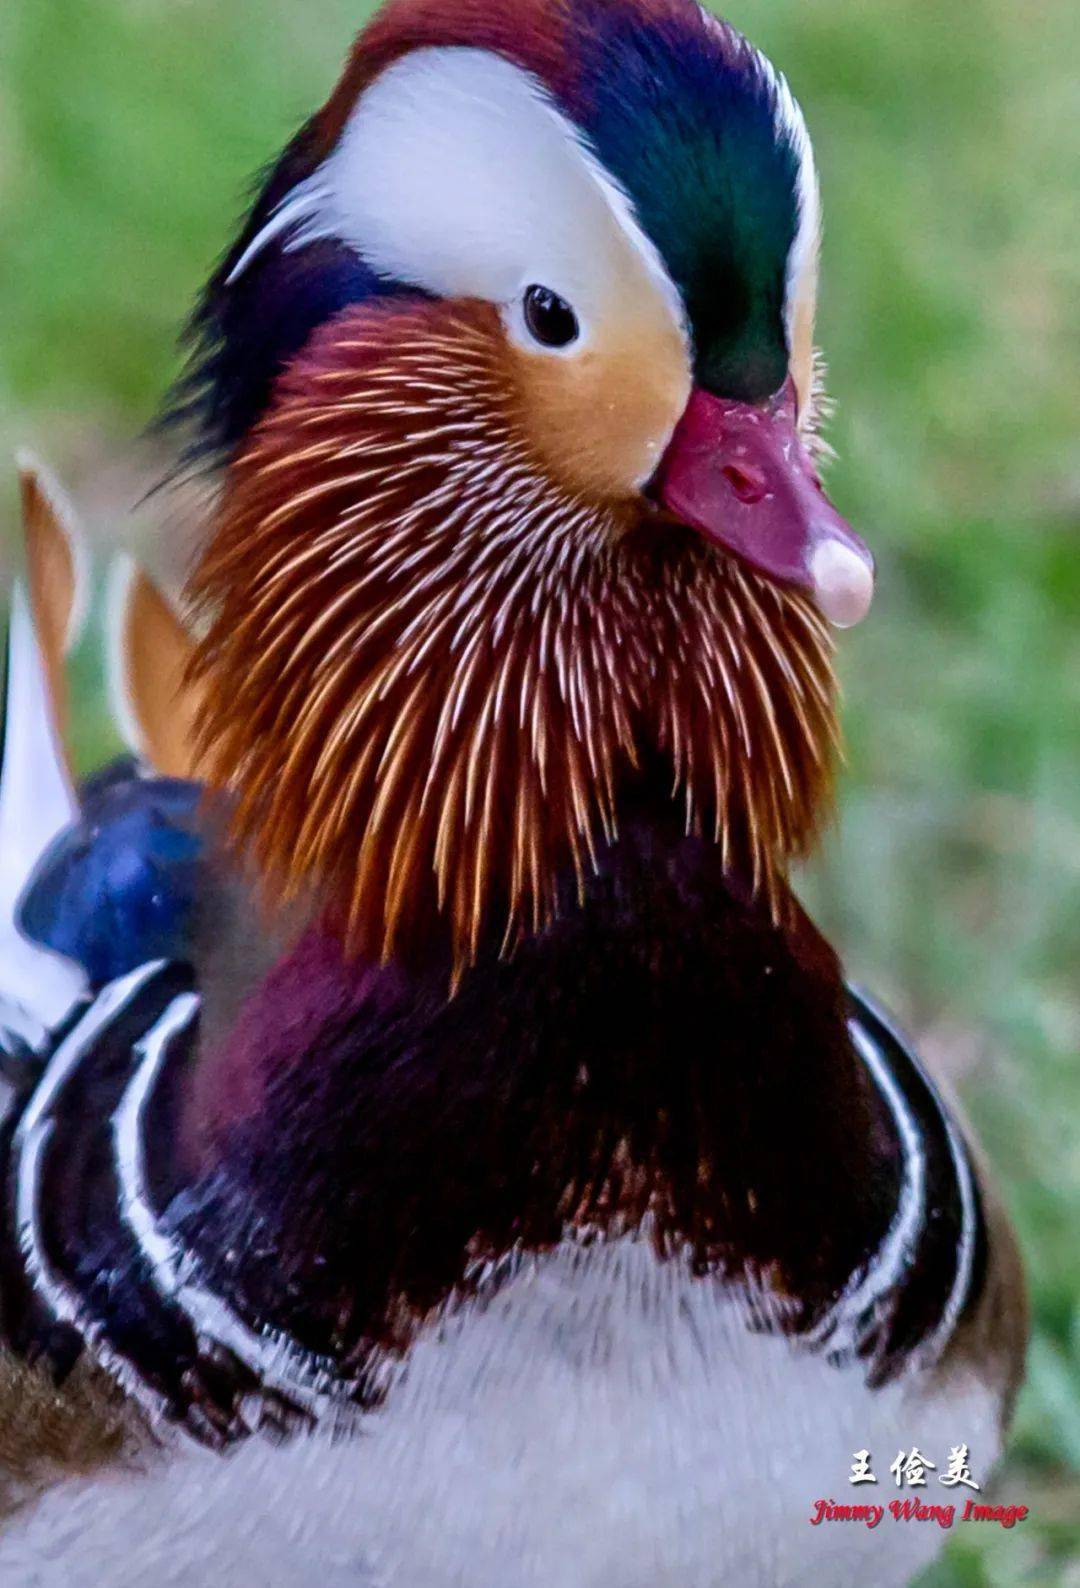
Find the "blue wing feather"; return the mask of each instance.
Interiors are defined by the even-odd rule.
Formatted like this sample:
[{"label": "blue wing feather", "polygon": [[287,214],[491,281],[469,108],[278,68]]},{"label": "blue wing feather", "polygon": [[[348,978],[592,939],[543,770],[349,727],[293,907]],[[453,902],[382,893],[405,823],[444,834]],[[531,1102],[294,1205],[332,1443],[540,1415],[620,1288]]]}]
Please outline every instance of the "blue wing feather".
[{"label": "blue wing feather", "polygon": [[131,761],[123,761],[91,780],[80,791],[81,812],[75,823],[57,836],[36,865],[18,906],[18,929],[34,942],[74,960],[83,967],[92,986],[98,987],[153,958],[189,960],[205,841],[198,825],[202,788],[195,782],[142,776]]}]

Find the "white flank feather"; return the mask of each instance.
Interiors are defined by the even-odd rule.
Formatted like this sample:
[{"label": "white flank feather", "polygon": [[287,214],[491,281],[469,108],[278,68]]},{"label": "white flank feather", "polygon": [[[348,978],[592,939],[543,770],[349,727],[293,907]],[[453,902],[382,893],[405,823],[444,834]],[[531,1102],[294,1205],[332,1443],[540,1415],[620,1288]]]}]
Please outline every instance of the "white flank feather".
[{"label": "white flank feather", "polygon": [[27,941],[15,925],[16,906],[35,864],[58,833],[76,818],[77,804],[57,737],[41,653],[34,631],[25,590],[19,582],[13,590],[9,630],[6,703],[0,783],[0,1021],[16,1022],[6,1006],[12,1004],[47,1027],[63,1018],[84,989],[84,977],[73,963]]}]

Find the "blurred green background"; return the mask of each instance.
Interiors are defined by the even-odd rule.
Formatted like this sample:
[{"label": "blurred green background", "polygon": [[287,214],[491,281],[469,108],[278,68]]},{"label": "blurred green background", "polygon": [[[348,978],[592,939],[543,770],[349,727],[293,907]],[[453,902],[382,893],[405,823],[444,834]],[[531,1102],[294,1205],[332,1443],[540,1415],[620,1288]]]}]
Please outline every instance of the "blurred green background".
[{"label": "blurred green background", "polygon": [[[963,1088],[1019,1227],[1034,1291],[1035,1343],[1001,1495],[1031,1505],[1033,1520],[1012,1532],[967,1528],[926,1581],[943,1585],[1080,1584],[1080,558],[1080,229],[1080,9],[1068,0],[733,0],[727,12],[787,73],[809,116],[823,178],[827,223],[820,331],[837,406],[831,491],[879,555],[880,591],[871,620],[841,643],[850,755],[835,832],[804,887],[853,971],[900,1011],[938,1067]],[[239,214],[249,179],[323,96],[367,7],[359,0],[5,0],[0,9],[0,457],[29,441],[53,462],[93,520],[123,532],[146,465],[132,446],[176,369],[175,330]],[[82,757],[92,762],[108,741],[93,644],[80,656]],[[0,509],[11,528],[14,481],[4,467]]]}]

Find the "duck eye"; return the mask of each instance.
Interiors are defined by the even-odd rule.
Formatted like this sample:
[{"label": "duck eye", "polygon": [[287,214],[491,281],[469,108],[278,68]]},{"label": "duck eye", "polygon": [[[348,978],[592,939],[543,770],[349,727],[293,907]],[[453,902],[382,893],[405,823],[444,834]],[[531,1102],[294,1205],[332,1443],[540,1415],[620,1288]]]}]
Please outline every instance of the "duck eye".
[{"label": "duck eye", "polygon": [[561,348],[573,342],[579,334],[579,325],[574,311],[564,299],[549,289],[534,283],[526,289],[524,297],[524,316],[526,325],[530,333],[537,342],[546,347]]}]

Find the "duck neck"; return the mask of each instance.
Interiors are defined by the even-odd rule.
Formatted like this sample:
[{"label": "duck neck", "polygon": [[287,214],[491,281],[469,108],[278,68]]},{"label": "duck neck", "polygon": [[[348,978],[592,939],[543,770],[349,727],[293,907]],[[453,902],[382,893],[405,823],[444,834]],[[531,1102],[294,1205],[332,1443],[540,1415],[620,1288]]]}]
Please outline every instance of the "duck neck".
[{"label": "duck neck", "polygon": [[557,920],[507,960],[493,943],[449,998],[443,966],[414,972],[349,960],[329,923],[312,927],[257,987],[224,1042],[208,1044],[185,1091],[174,1216],[221,1286],[240,1293],[248,1311],[286,1325],[314,1349],[350,1352],[397,1335],[461,1290],[482,1261],[549,1248],[571,1234],[647,1231],[662,1251],[687,1253],[696,1266],[776,1286],[798,1316],[813,1317],[879,1238],[892,1204],[895,1177],[873,1092],[848,1040],[842,980],[834,954],[793,900],[782,927],[723,868],[715,846],[643,817],[627,823],[579,894],[571,885]]}]

